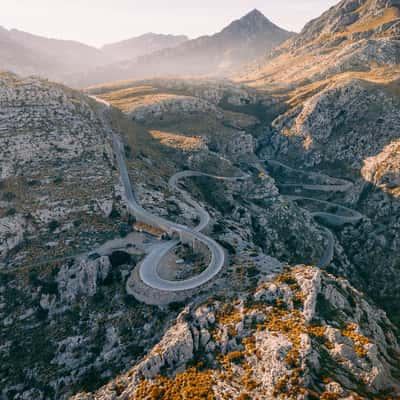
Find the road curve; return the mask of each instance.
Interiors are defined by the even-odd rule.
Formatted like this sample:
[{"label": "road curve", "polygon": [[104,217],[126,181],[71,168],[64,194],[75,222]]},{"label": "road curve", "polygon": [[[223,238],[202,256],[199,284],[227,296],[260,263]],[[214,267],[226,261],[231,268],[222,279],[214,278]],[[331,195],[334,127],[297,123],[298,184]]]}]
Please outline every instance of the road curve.
[{"label": "road curve", "polygon": [[[283,195],[285,199],[296,202],[302,200],[319,203],[330,206],[334,206],[337,210],[342,212],[343,215],[320,211],[310,212],[314,219],[318,217],[330,225],[338,227],[348,224],[354,224],[360,221],[364,216],[357,211],[336,203],[304,196],[292,195]],[[328,191],[345,192],[353,186],[353,183],[344,179],[326,176],[318,173],[295,169],[281,162],[273,160],[262,160],[273,166],[281,167],[291,171],[297,172],[305,175],[309,174],[315,177],[322,177],[327,178],[331,181],[326,184],[305,184],[301,183],[289,184],[277,184],[277,186],[282,188],[291,187],[297,187],[311,191]],[[324,253],[316,265],[319,267],[325,267],[332,262],[334,255],[334,249],[335,241],[333,233],[327,227],[323,227],[328,241],[327,246]]]},{"label": "road curve", "polygon": [[164,291],[181,291],[194,289],[206,283],[218,274],[222,268],[225,262],[225,253],[222,247],[212,239],[195,229],[171,222],[161,217],[152,214],[144,209],[137,201],[133,193],[123,153],[123,147],[117,136],[113,133],[113,138],[114,148],[122,182],[124,186],[129,209],[138,220],[159,228],[171,234],[177,234],[185,237],[193,241],[197,241],[203,243],[209,250],[211,254],[211,260],[207,268],[200,274],[193,278],[181,281],[168,281],[160,278],[157,272],[159,265],[167,252],[177,245],[178,241],[170,241],[155,247],[143,261],[140,266],[139,274],[144,283],[153,288]]},{"label": "road curve", "polygon": [[207,177],[218,180],[229,181],[235,181],[248,179],[250,176],[246,174],[246,175],[235,177],[226,177],[213,175],[191,170],[187,170],[176,173],[169,180],[169,186],[173,189],[179,192],[187,203],[191,205],[196,211],[199,217],[200,221],[197,227],[193,228],[197,231],[201,231],[206,228],[210,221],[210,217],[207,211],[196,202],[191,197],[187,192],[179,188],[178,183],[179,180],[184,178],[198,176],[202,176]]},{"label": "road curve", "polygon": [[[105,126],[112,139],[116,160],[119,168],[121,181],[124,187],[126,197],[129,209],[138,220],[161,229],[173,235],[176,234],[194,242],[197,241],[206,246],[209,250],[211,255],[211,259],[207,268],[200,274],[190,279],[179,281],[170,281],[160,278],[158,272],[159,266],[167,253],[180,243],[178,240],[172,240],[155,246],[142,262],[139,268],[139,273],[140,277],[145,284],[155,289],[174,292],[194,289],[207,283],[219,273],[225,262],[225,252],[221,245],[209,237],[201,233],[210,220],[208,213],[184,191],[178,188],[177,183],[179,179],[189,176],[208,176],[218,179],[235,180],[244,178],[245,177],[230,178],[226,178],[209,175],[194,171],[183,171],[173,176],[170,180],[170,186],[181,192],[187,202],[194,207],[199,213],[200,219],[200,223],[196,228],[192,228],[177,224],[158,216],[152,214],[144,209],[137,200],[132,188],[124,156],[124,148],[119,138],[112,130],[105,115],[105,111],[110,107],[110,104],[102,100],[99,102],[106,106],[101,116]],[[99,101],[95,96],[91,96],[94,100]]]},{"label": "road curve", "polygon": [[[170,281],[160,278],[158,271],[161,264],[167,253],[180,243],[177,239],[155,245],[139,266],[139,275],[142,281],[148,286],[158,290],[174,292],[194,289],[208,282],[219,273],[225,262],[225,253],[222,247],[212,239],[201,233],[209,223],[210,217],[207,211],[191,198],[189,194],[178,186],[179,179],[196,176],[204,176],[219,180],[232,181],[247,179],[250,175],[245,175],[238,177],[223,177],[190,170],[178,172],[169,179],[169,186],[179,192],[185,201],[195,209],[200,219],[199,223],[195,228],[191,228],[171,222],[161,217],[152,214],[144,209],[137,200],[132,188],[124,157],[124,148],[119,138],[110,127],[107,120],[103,114],[103,120],[112,139],[115,154],[129,209],[138,220],[157,227],[171,234],[176,234],[204,244],[209,250],[211,254],[211,260],[207,268],[200,274],[190,279],[179,281]],[[345,220],[350,223],[363,218],[361,214],[342,206],[335,204],[338,208],[355,213],[349,216],[340,216],[333,214],[321,212],[311,213],[314,217],[318,216],[327,220],[331,219],[330,224],[339,221],[343,224]],[[330,178],[335,182],[331,185],[286,184],[292,186],[297,186],[312,190],[334,190],[343,191],[348,190],[352,184],[342,179]],[[326,249],[317,265],[321,267],[327,266],[332,261],[334,254],[334,237],[331,231],[324,227],[328,241]],[[294,201],[302,199],[330,204],[334,204],[319,200],[297,196],[286,196],[289,200]],[[107,107],[111,107],[108,103],[91,95],[94,100],[98,101]],[[269,161],[285,168],[294,169],[279,162]],[[306,174],[306,171],[299,171]]]},{"label": "road curve", "polygon": [[288,200],[293,201],[300,201],[302,200],[324,204],[329,206],[333,206],[345,213],[350,215],[341,215],[336,213],[322,212],[311,212],[311,215],[315,217],[319,217],[326,221],[329,224],[335,226],[342,226],[346,224],[354,224],[360,221],[364,216],[357,211],[333,202],[306,197],[294,195],[284,195],[283,197]]},{"label": "road curve", "polygon": [[293,168],[279,161],[266,159],[267,160],[260,160],[260,162],[264,162],[273,166],[278,166],[291,171],[305,175],[308,175],[316,177],[322,177],[330,179],[332,183],[324,184],[315,184],[293,183],[279,184],[279,186],[284,187],[298,187],[309,190],[320,191],[328,191],[345,192],[350,189],[353,185],[353,183],[347,180],[339,178],[335,178],[315,172],[302,170]]}]

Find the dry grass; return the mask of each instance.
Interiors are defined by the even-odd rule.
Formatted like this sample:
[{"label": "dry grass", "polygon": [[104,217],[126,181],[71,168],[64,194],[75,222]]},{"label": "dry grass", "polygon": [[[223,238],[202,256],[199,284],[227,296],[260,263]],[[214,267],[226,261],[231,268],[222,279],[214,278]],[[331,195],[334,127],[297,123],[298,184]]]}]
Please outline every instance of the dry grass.
[{"label": "dry grass", "polygon": [[101,93],[105,93],[105,92],[118,90],[135,86],[136,87],[147,87],[147,84],[143,83],[143,81],[135,80],[121,80],[119,81],[115,81],[107,83],[104,83],[87,87],[85,89],[87,92],[96,94]]},{"label": "dry grass", "polygon": [[111,103],[115,107],[124,112],[129,112],[140,106],[146,106],[159,103],[168,100],[176,98],[181,96],[169,93],[162,93],[156,88],[148,86],[144,87],[135,87],[117,90],[101,94],[99,97]]},{"label": "dry grass", "polygon": [[386,8],[383,13],[383,15],[371,19],[365,20],[363,19],[352,25],[345,31],[349,33],[359,32],[363,32],[375,29],[384,24],[400,17],[400,9],[393,7],[391,8]]},{"label": "dry grass", "polygon": [[200,137],[188,136],[184,136],[180,134],[176,133],[154,130],[150,130],[150,135],[155,139],[165,146],[187,152],[192,151],[197,151],[202,149],[206,146],[204,140]]},{"label": "dry grass", "polygon": [[353,71],[341,73],[323,80],[314,82],[300,86],[288,93],[288,98],[287,102],[292,108],[302,104],[305,101],[334,83],[341,83],[355,79],[362,80],[369,83],[382,85],[382,89],[387,91],[391,95],[396,96],[400,95],[400,85],[399,81],[400,77],[400,68],[396,67],[380,67],[367,72],[361,72]]}]

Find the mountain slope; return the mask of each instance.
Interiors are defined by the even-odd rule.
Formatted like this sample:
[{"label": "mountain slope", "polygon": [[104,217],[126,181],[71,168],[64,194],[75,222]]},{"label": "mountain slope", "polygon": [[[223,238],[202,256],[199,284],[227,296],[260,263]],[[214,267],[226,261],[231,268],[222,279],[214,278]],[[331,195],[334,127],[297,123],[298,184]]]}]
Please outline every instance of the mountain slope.
[{"label": "mountain slope", "polygon": [[173,47],[188,40],[185,36],[160,35],[150,34],[145,35],[125,41],[107,45],[99,49],[75,41],[52,39],[14,29],[8,30],[0,27],[0,70],[14,72],[23,76],[34,75],[59,81],[66,81],[72,76],[77,76],[95,68],[116,62],[122,59],[131,59],[169,47]]},{"label": "mountain slope", "polygon": [[19,72],[23,75],[29,75],[42,70],[45,71],[55,67],[53,63],[43,57],[44,56],[39,55],[33,50],[14,40],[6,29],[0,27],[0,70],[6,70]]},{"label": "mountain slope", "polygon": [[282,46],[256,65],[249,67],[245,74],[242,74],[241,80],[249,84],[258,86],[281,87],[295,86],[322,80],[347,71],[367,72],[378,67],[396,67],[400,62],[400,3],[396,0],[344,0],[326,12],[320,17],[308,23],[299,35],[289,40]]},{"label": "mountain slope", "polygon": [[[95,390],[117,374],[130,368],[157,342],[176,317],[175,307],[161,309],[138,302],[126,292],[127,278],[137,270],[136,265],[159,240],[138,232],[131,232],[133,219],[128,217],[125,196],[118,178],[108,128],[97,112],[100,106],[80,93],[59,85],[37,79],[21,79],[13,75],[2,75],[0,81],[1,110],[0,139],[0,316],[3,323],[0,328],[0,379],[3,398],[63,399],[82,390]],[[194,224],[198,213],[179,193],[172,193],[167,181],[175,172],[189,167],[229,176],[239,174],[231,162],[242,156],[252,156],[252,137],[245,133],[247,124],[242,116],[213,105],[213,84],[197,85],[186,84],[187,94],[176,99],[183,106],[167,110],[165,115],[175,118],[169,126],[135,124],[124,118],[115,110],[110,110],[110,118],[115,131],[123,135],[128,168],[135,192],[145,208],[187,226]],[[299,209],[287,206],[269,177],[259,178],[256,170],[254,181],[225,183],[205,178],[189,187],[208,207],[216,224],[210,227],[212,234],[233,251],[231,269],[225,271],[215,289],[223,296],[226,288],[247,285],[253,276],[282,268],[278,261],[266,256],[260,246],[271,254],[296,262],[318,260],[325,247],[323,231]],[[251,94],[240,88],[228,86],[217,89],[217,98],[227,97],[231,105]],[[259,221],[264,230],[255,245],[256,228],[252,226],[252,219]],[[126,256],[120,261],[114,251],[117,247]],[[165,293],[156,293],[155,300],[165,300]],[[200,146],[184,146],[187,140],[200,144]],[[189,96],[194,108],[185,107]],[[293,235],[286,235],[288,226]],[[147,289],[145,295],[151,296],[152,292]],[[29,351],[40,347],[40,352]]]},{"label": "mountain slope", "polygon": [[[335,231],[351,266],[343,269],[344,273],[383,307],[394,321],[400,322],[400,313],[396,305],[399,300],[398,252],[400,237],[397,226],[400,220],[400,168],[398,164],[400,119],[400,1],[364,0],[345,0],[308,24],[298,36],[289,40],[243,78],[248,84],[268,90],[288,107],[268,128],[260,149],[259,157],[278,159],[293,166],[322,171],[330,175],[340,176],[353,181],[353,187],[344,193],[318,193],[318,199],[344,203],[368,217],[355,226],[347,226]],[[341,263],[335,259],[332,268],[337,271]]]},{"label": "mountain slope", "polygon": [[99,65],[104,65],[107,61],[106,57],[97,49],[78,42],[65,40],[51,39],[16,30],[8,30],[1,28],[0,33],[0,39],[2,43],[1,50],[3,56],[0,60],[0,70],[7,70],[24,75],[28,75],[32,74],[44,77],[60,80],[64,79],[68,74],[78,73],[83,70]]},{"label": "mountain slope", "polygon": [[90,72],[81,82],[92,84],[123,79],[173,75],[223,75],[244,65],[256,59],[288,39],[293,34],[276,26],[256,9],[240,19],[233,22],[219,33],[188,41],[172,49],[167,49],[131,61],[113,65]]},{"label": "mountain slope", "polygon": [[143,35],[122,41],[105,45],[101,49],[103,53],[111,59],[117,61],[132,59],[141,56],[147,55],[154,52],[162,50],[166,48],[173,48],[189,40],[185,35],[166,35],[160,34],[148,33]]}]

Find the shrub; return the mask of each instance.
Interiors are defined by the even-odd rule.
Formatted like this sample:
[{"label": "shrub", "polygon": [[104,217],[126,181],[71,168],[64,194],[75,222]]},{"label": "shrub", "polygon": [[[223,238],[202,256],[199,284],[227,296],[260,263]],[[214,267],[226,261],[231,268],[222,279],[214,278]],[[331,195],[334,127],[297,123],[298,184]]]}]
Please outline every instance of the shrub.
[{"label": "shrub", "polygon": [[57,282],[53,281],[46,281],[42,280],[41,279],[40,284],[42,287],[42,293],[47,294],[51,294],[55,295],[58,294],[58,286]]},{"label": "shrub", "polygon": [[16,197],[17,196],[13,193],[11,192],[4,192],[2,197],[3,197],[4,202],[5,201],[11,201],[15,199]]},{"label": "shrub", "polygon": [[51,220],[48,224],[48,229],[51,231],[49,232],[54,232],[60,225],[60,223],[56,220]]},{"label": "shrub", "polygon": [[8,216],[12,216],[16,214],[16,209],[14,208],[10,208],[6,211],[5,215]]},{"label": "shrub", "polygon": [[184,302],[173,302],[169,304],[169,309],[172,311],[179,311],[186,306]]}]

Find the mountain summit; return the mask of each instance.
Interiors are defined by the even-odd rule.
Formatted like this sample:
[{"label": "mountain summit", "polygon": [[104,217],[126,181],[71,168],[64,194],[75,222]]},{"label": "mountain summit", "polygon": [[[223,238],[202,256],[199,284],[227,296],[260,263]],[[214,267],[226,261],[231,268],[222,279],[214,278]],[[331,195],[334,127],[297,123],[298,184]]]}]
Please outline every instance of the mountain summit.
[{"label": "mountain summit", "polygon": [[269,31],[272,33],[281,34],[287,38],[288,32],[282,29],[273,23],[262,13],[257,9],[255,9],[250,12],[241,18],[233,22],[225,28],[222,32],[227,31],[233,31],[236,29],[240,29],[244,31],[251,32],[265,32]]},{"label": "mountain summit", "polygon": [[202,75],[226,75],[234,70],[238,70],[244,65],[257,59],[281,44],[294,34],[287,31],[274,24],[259,11],[255,9],[241,18],[232,22],[220,32],[210,36],[205,36],[185,42],[173,48],[166,49],[121,63],[108,66],[92,71],[79,83],[85,85],[121,79],[153,77],[171,75],[197,76]]}]

